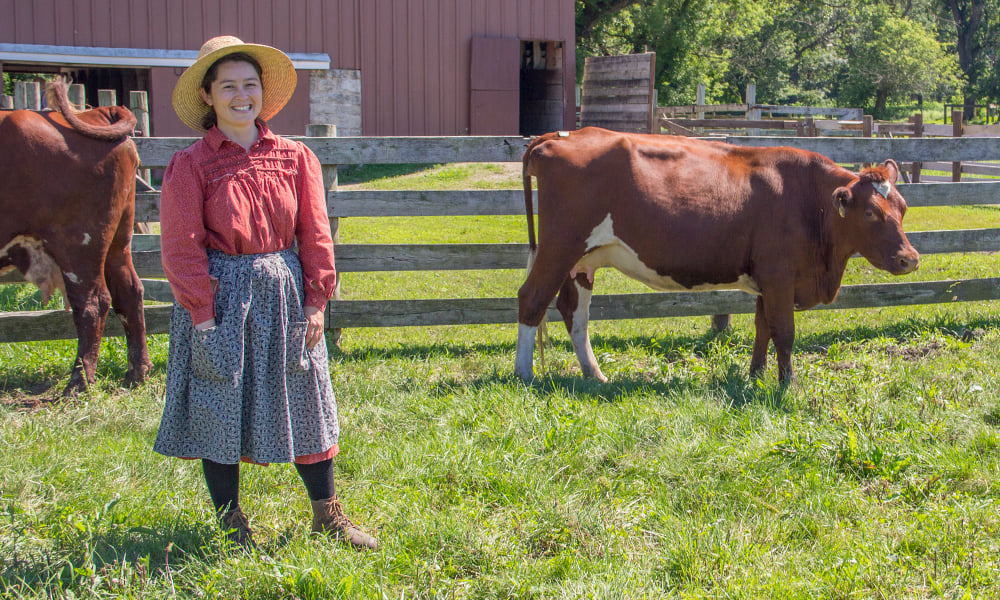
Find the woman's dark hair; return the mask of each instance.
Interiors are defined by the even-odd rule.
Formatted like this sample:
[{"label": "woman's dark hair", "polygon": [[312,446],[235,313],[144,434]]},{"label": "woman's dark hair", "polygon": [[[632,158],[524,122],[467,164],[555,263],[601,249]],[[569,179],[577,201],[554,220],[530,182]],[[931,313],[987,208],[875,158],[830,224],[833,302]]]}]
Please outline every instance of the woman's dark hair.
[{"label": "woman's dark hair", "polygon": [[[261,77],[262,69],[258,61],[252,55],[242,52],[236,52],[222,57],[213,63],[206,72],[201,83],[201,88],[207,93],[211,94],[211,85],[216,79],[219,65],[230,62],[245,62],[251,64],[257,73],[258,77]],[[217,116],[213,107],[209,107],[209,111],[203,118],[201,124],[204,131],[209,129],[217,124]]]}]

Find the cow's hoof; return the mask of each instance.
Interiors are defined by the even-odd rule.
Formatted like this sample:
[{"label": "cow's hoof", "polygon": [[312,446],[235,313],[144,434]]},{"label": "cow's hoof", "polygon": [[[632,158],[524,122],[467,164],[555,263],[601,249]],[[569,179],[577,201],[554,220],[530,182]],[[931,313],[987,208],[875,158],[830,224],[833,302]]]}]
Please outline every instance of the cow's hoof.
[{"label": "cow's hoof", "polygon": [[608,379],[599,368],[595,368],[591,369],[582,369],[583,376],[586,378],[591,378],[596,379],[602,383],[608,383]]},{"label": "cow's hoof", "polygon": [[147,380],[152,369],[152,362],[147,362],[138,367],[129,367],[125,376],[123,383],[125,387],[131,388],[139,386]]},{"label": "cow's hoof", "polygon": [[526,383],[528,383],[534,380],[535,376],[532,370],[525,371],[521,369],[516,369],[515,373],[520,379]]},{"label": "cow's hoof", "polygon": [[62,392],[62,397],[74,397],[86,391],[87,387],[86,381],[81,378],[72,377]]}]

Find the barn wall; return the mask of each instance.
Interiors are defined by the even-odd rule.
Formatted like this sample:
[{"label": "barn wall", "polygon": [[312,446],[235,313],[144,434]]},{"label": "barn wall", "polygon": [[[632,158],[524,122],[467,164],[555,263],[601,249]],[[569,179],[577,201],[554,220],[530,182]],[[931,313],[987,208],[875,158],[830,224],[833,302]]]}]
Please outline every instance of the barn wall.
[{"label": "barn wall", "polygon": [[[572,127],[574,120],[574,1],[568,0],[170,0],[0,0],[0,43],[195,50],[209,37],[227,32],[245,40],[279,47],[287,52],[328,53],[332,69],[360,71],[362,128],[363,135],[461,135],[469,132],[471,38],[479,36],[517,38],[521,40],[564,41],[564,127]],[[155,135],[177,135],[176,116],[159,114],[151,113]],[[300,133],[309,119],[308,97],[293,119],[301,122],[292,133]],[[169,86],[170,74],[151,74],[154,88]],[[153,101],[154,108],[165,106],[162,98]],[[162,89],[151,89],[151,94],[162,95]]]},{"label": "barn wall", "polygon": [[564,127],[572,127],[575,119],[574,80],[575,67],[574,4],[567,0],[367,0],[364,4],[360,28],[362,43],[361,62],[364,129],[366,135],[460,135],[469,133],[471,41],[473,37],[505,37],[526,40],[565,41],[567,50],[564,54]]}]

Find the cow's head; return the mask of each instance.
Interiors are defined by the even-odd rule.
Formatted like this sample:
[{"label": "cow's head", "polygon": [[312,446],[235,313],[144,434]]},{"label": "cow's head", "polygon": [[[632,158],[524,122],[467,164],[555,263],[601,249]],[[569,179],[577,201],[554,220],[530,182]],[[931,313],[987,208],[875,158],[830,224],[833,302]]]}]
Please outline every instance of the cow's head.
[{"label": "cow's head", "polygon": [[896,275],[910,273],[919,267],[919,254],[908,241],[901,224],[907,208],[905,200],[894,185],[899,173],[898,165],[892,160],[887,160],[881,165],[862,170],[857,179],[847,186],[837,188],[833,194],[833,202],[841,220],[840,229],[845,232],[848,243],[875,266]]}]

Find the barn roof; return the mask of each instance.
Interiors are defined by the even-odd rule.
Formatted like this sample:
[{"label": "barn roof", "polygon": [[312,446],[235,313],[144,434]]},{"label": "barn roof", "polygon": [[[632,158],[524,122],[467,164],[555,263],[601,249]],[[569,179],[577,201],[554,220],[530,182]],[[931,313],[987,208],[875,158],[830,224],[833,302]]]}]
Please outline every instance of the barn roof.
[{"label": "barn roof", "polygon": [[[187,67],[194,63],[199,51],[185,50],[100,47],[0,43],[0,62],[39,64],[119,66],[154,67]],[[330,68],[330,56],[325,53],[288,53],[296,69],[316,69],[325,70]]]}]

